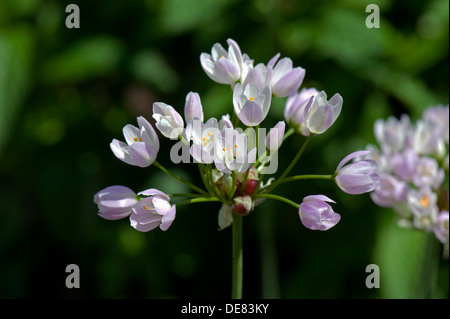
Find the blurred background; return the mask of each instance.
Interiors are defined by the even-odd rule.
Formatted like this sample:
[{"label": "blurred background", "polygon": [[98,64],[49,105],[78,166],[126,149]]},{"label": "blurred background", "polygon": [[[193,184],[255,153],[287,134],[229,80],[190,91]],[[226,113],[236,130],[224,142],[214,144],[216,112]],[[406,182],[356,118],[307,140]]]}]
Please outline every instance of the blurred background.
[{"label": "blurred background", "polygon": [[[416,1],[360,0],[317,1],[271,0],[111,0],[105,1],[1,0],[0,10],[0,298],[55,297],[60,298],[229,298],[231,293],[231,228],[217,231],[218,203],[201,203],[178,208],[176,220],[169,230],[140,233],[131,227],[128,220],[108,221],[99,217],[92,195],[109,185],[125,185],[137,191],[155,187],[166,192],[189,192],[184,186],[152,166],[144,169],[127,165],[115,158],[108,145],[113,138],[122,139],[122,128],[126,123],[136,124],[136,117],[141,115],[151,120],[152,103],[158,101],[173,105],[182,115],[186,93],[193,91],[200,93],[206,118],[219,116],[232,111],[232,93],[229,86],[212,82],[201,69],[199,56],[217,42],[225,46],[228,38],[236,40],[242,50],[258,63],[266,63],[278,52],[307,70],[302,87],[315,87],[330,94],[339,93],[344,97],[343,112],[331,129],[314,140],[292,173],[331,174],[344,156],[375,142],[372,125],[376,119],[406,113],[415,121],[428,105],[448,104],[449,2],[445,0]],[[308,231],[301,223],[297,211],[284,203],[268,201],[244,219],[244,298],[422,298],[425,294],[422,280],[426,256],[427,234],[397,227],[392,210],[377,207],[367,195],[348,196],[328,181],[300,182],[282,184],[276,192],[298,202],[308,194],[324,194],[338,202],[332,206],[343,217],[338,225],[327,232]],[[198,171],[194,164],[172,165],[168,155],[173,142],[162,137],[158,161],[180,176],[200,185]],[[441,260],[431,295],[435,298],[449,298],[448,260]],[[304,139],[300,135],[287,140],[279,155],[280,167],[287,167]],[[76,3],[80,10],[80,29],[66,29],[66,5]],[[367,29],[365,8],[372,2],[380,8],[380,29]],[[368,264],[378,264],[381,276],[379,289],[368,289],[365,284]],[[77,264],[80,269],[80,289],[66,289],[67,264]],[[283,118],[284,99],[275,99],[264,126],[269,127]]]}]

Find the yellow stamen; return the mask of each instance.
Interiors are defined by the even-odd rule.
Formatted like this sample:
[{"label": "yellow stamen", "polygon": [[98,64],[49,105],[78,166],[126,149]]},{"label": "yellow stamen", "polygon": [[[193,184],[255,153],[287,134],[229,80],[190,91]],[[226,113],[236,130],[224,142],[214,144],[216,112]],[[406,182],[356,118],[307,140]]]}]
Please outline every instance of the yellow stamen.
[{"label": "yellow stamen", "polygon": [[212,134],[211,132],[208,132],[208,133],[209,138]]},{"label": "yellow stamen", "polygon": [[142,142],[144,140],[141,138],[138,140]]},{"label": "yellow stamen", "polygon": [[136,143],[138,141],[137,137],[135,137],[134,140]]},{"label": "yellow stamen", "polygon": [[225,151],[225,148],[223,148],[223,151]]},{"label": "yellow stamen", "polygon": [[422,197],[419,202],[421,206],[426,207],[428,207],[430,202],[429,197],[425,195],[425,196]]},{"label": "yellow stamen", "polygon": [[236,148],[239,146],[236,144],[233,146]]},{"label": "yellow stamen", "polygon": [[254,101],[254,97],[250,97],[250,101]]}]

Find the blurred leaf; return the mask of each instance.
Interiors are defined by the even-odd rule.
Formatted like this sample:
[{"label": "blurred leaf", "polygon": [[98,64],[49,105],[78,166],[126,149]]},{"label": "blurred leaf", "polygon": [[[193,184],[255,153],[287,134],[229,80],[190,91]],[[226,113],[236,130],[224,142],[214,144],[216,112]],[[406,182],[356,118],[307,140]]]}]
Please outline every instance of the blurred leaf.
[{"label": "blurred leaf", "polygon": [[232,91],[229,85],[213,84],[209,90],[201,95],[202,104],[204,111],[204,115],[205,119],[210,119],[208,118],[214,117],[220,120],[221,116],[227,114],[231,116],[233,112],[232,95]]},{"label": "blurred leaf", "polygon": [[313,21],[316,28],[315,41],[316,50],[322,55],[335,59],[348,67],[353,68],[365,64],[368,60],[372,60],[383,55],[385,50],[384,33],[376,29],[368,29],[365,24],[366,16],[363,10],[359,12],[336,6],[326,6],[318,19],[321,22]]},{"label": "blurred leaf", "polygon": [[21,16],[28,15],[32,15],[40,3],[41,0],[4,0],[0,2],[0,22],[6,21],[6,20]]},{"label": "blurred leaf", "polygon": [[406,73],[397,71],[382,65],[373,65],[366,68],[360,72],[363,77],[399,100],[403,105],[409,109],[413,117],[420,117],[427,106],[440,103],[434,94],[425,84],[422,80],[413,77]]},{"label": "blurred leaf", "polygon": [[161,25],[162,29],[169,33],[181,33],[189,31],[215,23],[215,19],[227,8],[237,0],[217,0],[213,1],[197,0],[165,0],[161,10]]},{"label": "blurred leaf", "polygon": [[58,55],[51,58],[44,64],[41,70],[45,81],[50,83],[67,82],[73,83],[85,80],[94,77],[103,76],[114,70],[122,55],[123,48],[121,42],[115,38],[110,36],[97,36],[82,40],[70,46]]},{"label": "blurred leaf", "polygon": [[33,44],[32,35],[30,29],[23,27],[19,27],[12,29],[6,29],[0,30],[0,59],[1,63],[0,68],[0,154],[9,136],[10,132],[14,125],[18,114],[24,99],[27,95],[29,87],[29,78],[33,52]]},{"label": "blurred leaf", "polygon": [[155,87],[165,93],[173,92],[179,86],[179,79],[176,73],[166,61],[163,55],[156,51],[149,49],[135,55],[131,62],[131,72],[134,76],[143,81],[154,86]]},{"label": "blurred leaf", "polygon": [[431,67],[440,60],[448,56],[448,20],[449,2],[445,0],[438,0],[436,1],[430,1],[427,5],[427,10],[418,18],[417,25],[417,32],[407,35],[403,34],[400,30],[389,29],[391,30],[385,34],[388,36],[387,47],[389,54],[394,59],[389,62],[410,73],[417,73],[425,70]]},{"label": "blurred leaf", "polygon": [[374,124],[377,119],[385,119],[389,116],[392,115],[390,107],[386,97],[383,93],[377,92],[372,94],[368,95],[364,102],[362,109],[361,120],[358,124],[357,132],[362,132],[357,136],[369,144],[377,144],[374,134],[373,128]]},{"label": "blurred leaf", "polygon": [[[187,186],[170,176],[163,172],[153,168],[155,170],[150,177],[142,187],[141,186],[142,190],[150,188],[156,188],[168,194],[175,193],[189,193],[192,191]],[[179,168],[166,167],[172,172],[188,181],[190,180],[190,178],[186,171]],[[197,167],[192,167],[193,170]]]},{"label": "blurred leaf", "polygon": [[374,258],[374,263],[378,265],[380,269],[380,289],[383,298],[398,299],[416,298],[421,295],[417,292],[419,282],[422,274],[422,265],[426,247],[427,239],[427,234],[424,232],[406,228],[400,228],[395,222],[391,214],[385,210],[381,209],[377,212],[384,215],[381,220],[375,245]]}]

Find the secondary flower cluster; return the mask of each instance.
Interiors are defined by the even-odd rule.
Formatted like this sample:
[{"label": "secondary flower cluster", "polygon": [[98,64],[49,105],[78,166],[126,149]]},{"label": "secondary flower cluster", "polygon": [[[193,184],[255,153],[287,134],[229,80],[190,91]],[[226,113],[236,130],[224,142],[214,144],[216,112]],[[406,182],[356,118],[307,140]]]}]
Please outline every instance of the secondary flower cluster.
[{"label": "secondary flower cluster", "polygon": [[379,146],[370,145],[366,148],[371,151],[369,157],[378,162],[379,166],[380,185],[370,196],[378,206],[393,208],[397,214],[399,225],[418,229],[429,232],[434,232],[435,236],[444,244],[444,252],[448,257],[449,231],[449,191],[448,187],[449,169],[449,106],[438,105],[428,107],[424,112],[421,119],[414,124],[406,114],[399,119],[390,116],[387,120],[380,119],[375,122],[374,129],[375,136]]},{"label": "secondary flower cluster", "polygon": [[[96,194],[94,200],[98,207],[100,216],[107,219],[116,219],[130,217],[131,225],[139,231],[150,231],[159,225],[162,230],[167,230],[175,218],[176,206],[200,202],[213,201],[222,202],[218,218],[219,229],[231,226],[234,214],[245,216],[252,212],[254,208],[268,198],[282,201],[296,207],[301,221],[309,229],[326,230],[337,224],[341,216],[334,212],[329,203],[335,202],[324,195],[307,195],[300,205],[285,198],[271,193],[281,183],[298,180],[318,178],[332,180],[345,192],[352,194],[360,194],[373,191],[379,184],[375,160],[359,158],[367,155],[368,151],[355,152],[344,158],[331,175],[308,175],[288,176],[313,136],[324,133],[337,119],[342,109],[343,99],[338,93],[328,99],[325,92],[310,88],[299,90],[305,75],[305,69],[293,66],[292,59],[277,54],[266,64],[257,64],[245,54],[234,40],[227,39],[227,50],[219,43],[214,44],[210,53],[201,53],[200,58],[201,66],[209,78],[218,83],[230,85],[232,92],[232,116],[225,114],[220,119],[210,118],[205,123],[201,98],[197,92],[188,92],[184,106],[184,119],[173,106],[160,102],[153,103],[153,117],[157,130],[165,137],[177,141],[182,150],[186,151],[198,165],[204,188],[194,185],[169,171],[156,161],[159,150],[159,137],[150,122],[142,116],[137,118],[138,127],[128,124],[123,128],[124,142],[115,139],[109,144],[115,156],[122,161],[133,166],[148,167],[152,164],[186,185],[197,193],[191,194],[166,194],[153,188],[136,194],[124,185],[107,187]],[[277,179],[264,180],[268,166],[276,162],[278,151],[284,140],[294,133],[305,135],[306,140],[291,163]],[[287,98],[284,113],[285,121],[280,121],[265,134],[265,130],[259,127],[269,113],[272,97]],[[184,197],[188,199],[175,205],[169,204],[172,197]]]}]

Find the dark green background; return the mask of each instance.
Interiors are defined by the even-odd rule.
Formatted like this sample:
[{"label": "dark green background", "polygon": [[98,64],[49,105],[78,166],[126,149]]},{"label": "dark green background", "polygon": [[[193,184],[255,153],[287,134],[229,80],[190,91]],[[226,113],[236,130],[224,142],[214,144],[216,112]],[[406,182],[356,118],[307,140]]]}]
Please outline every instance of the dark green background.
[{"label": "dark green background", "polygon": [[[152,166],[145,169],[129,166],[116,159],[108,146],[113,138],[122,139],[122,127],[128,123],[136,124],[136,117],[142,115],[150,120],[152,102],[159,101],[170,104],[182,113],[186,94],[192,90],[200,94],[206,119],[232,111],[232,93],[229,86],[211,82],[201,68],[199,56],[218,41],[225,46],[227,38],[233,38],[256,63],[265,63],[278,52],[307,70],[302,87],[315,87],[331,95],[337,92],[345,98],[342,113],[331,129],[315,139],[292,173],[331,174],[342,157],[373,142],[373,124],[376,119],[406,113],[415,121],[428,105],[448,104],[448,52],[449,2],[445,0],[424,1],[362,0],[319,1],[229,0],[106,1],[2,0],[0,4],[0,298],[56,297],[61,298],[229,298],[231,291],[231,229],[217,231],[218,203],[204,203],[181,207],[169,231],[136,232],[126,220],[108,221],[98,217],[92,195],[110,185],[125,185],[137,191],[155,187],[167,192],[184,192],[186,188]],[[244,219],[244,298],[423,298],[426,291],[420,289],[426,234],[396,227],[392,210],[377,207],[367,194],[356,196],[346,195],[329,181],[286,183],[275,192],[298,202],[309,194],[324,194],[338,202],[332,208],[343,216],[339,224],[327,232],[311,231],[302,226],[297,211],[286,204],[269,201]],[[162,137],[158,161],[192,182],[201,183],[195,164],[171,165],[169,151],[173,142]],[[288,139],[280,152],[280,167],[287,167],[303,140],[300,135]],[[448,298],[448,261],[442,260],[433,297]],[[80,267],[82,288],[69,290],[65,286],[65,266],[73,263]],[[71,2],[80,5],[81,29],[67,29],[65,7]],[[366,29],[366,4],[379,4],[382,28]],[[368,289],[365,285],[367,264],[379,264],[381,289]],[[276,99],[264,124],[267,128],[282,119],[285,99]]]}]

